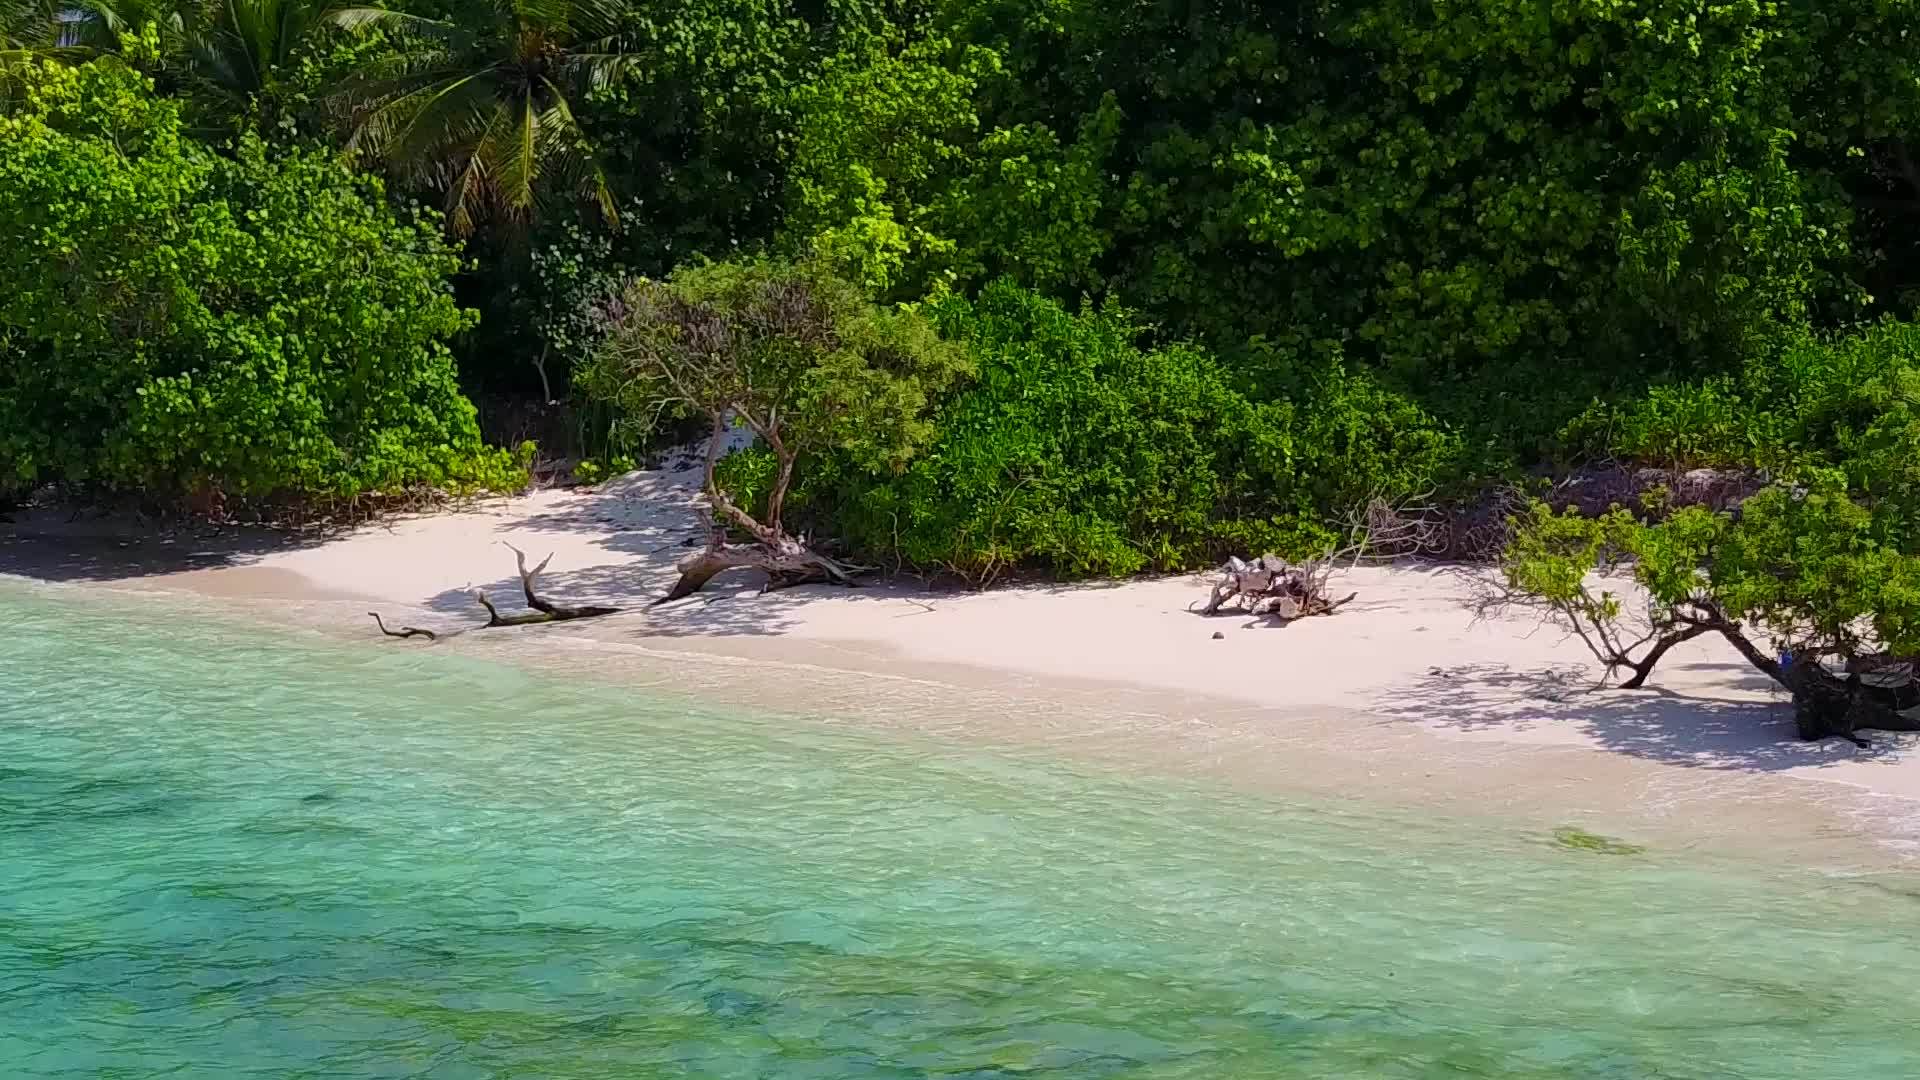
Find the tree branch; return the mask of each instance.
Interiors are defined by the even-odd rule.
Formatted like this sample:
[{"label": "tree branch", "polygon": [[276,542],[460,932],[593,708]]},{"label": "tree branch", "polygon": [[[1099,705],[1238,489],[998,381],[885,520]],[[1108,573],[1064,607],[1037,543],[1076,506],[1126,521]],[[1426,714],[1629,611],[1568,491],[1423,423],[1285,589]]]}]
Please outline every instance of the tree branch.
[{"label": "tree branch", "polygon": [[1708,633],[1713,628],[1702,625],[1695,625],[1661,638],[1641,661],[1627,665],[1634,671],[1634,675],[1621,685],[1621,689],[1641,689],[1656,665],[1672,647]]},{"label": "tree branch", "polygon": [[402,639],[414,637],[423,637],[431,642],[437,640],[437,635],[432,631],[404,625],[397,630],[391,630],[386,627],[379,613],[375,612],[368,612],[369,616],[373,618],[380,632],[385,636]]}]

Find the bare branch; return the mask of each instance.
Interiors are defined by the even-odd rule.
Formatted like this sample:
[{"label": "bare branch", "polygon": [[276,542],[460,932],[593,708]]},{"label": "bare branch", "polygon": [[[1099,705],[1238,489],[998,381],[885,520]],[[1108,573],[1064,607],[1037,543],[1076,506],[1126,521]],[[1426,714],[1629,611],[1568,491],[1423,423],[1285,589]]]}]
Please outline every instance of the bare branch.
[{"label": "bare branch", "polygon": [[369,616],[373,618],[379,630],[383,635],[394,638],[402,638],[423,637],[430,641],[437,640],[437,635],[432,631],[404,625],[397,630],[390,630],[384,623],[379,613],[375,612],[368,612]]}]

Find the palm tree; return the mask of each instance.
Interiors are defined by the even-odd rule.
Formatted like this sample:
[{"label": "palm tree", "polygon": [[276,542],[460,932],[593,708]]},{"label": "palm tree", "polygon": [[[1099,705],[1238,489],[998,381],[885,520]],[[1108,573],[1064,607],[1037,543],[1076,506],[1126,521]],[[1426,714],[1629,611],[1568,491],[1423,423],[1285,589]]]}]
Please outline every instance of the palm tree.
[{"label": "palm tree", "polygon": [[164,44],[175,42],[184,22],[179,10],[166,0],[0,0],[0,47],[15,53],[75,60],[122,51],[123,39],[149,25],[158,27]]},{"label": "palm tree", "polygon": [[[593,201],[609,224],[619,225],[613,193],[596,146],[581,125],[576,105],[589,91],[610,85],[638,61],[620,30],[621,8],[608,0],[491,0],[481,17],[461,25],[414,22],[413,29],[425,47],[403,53],[345,88],[354,119],[348,147],[382,158],[445,191],[449,228],[456,236],[471,234],[478,216],[490,210],[510,219],[526,220],[534,215],[542,180],[559,180]],[[369,12],[358,17],[362,25],[379,21]]]},{"label": "palm tree", "polygon": [[[135,56],[141,69],[158,76],[181,50],[183,18],[169,0],[0,0],[0,104],[19,86],[16,77],[21,65],[47,60],[78,64],[102,55]],[[147,30],[156,32],[159,54],[154,56],[140,39]]]},{"label": "palm tree", "polygon": [[340,4],[337,0],[12,0],[7,19],[14,48],[23,53],[77,61],[105,55],[128,56],[141,32],[152,26],[159,34],[160,55],[139,60],[143,70],[164,69],[179,77],[190,77],[201,88],[242,107],[269,90],[276,72],[285,67],[326,27],[355,28],[381,17],[403,18],[387,12]]},{"label": "palm tree", "polygon": [[269,90],[277,72],[295,61],[298,53],[327,28],[354,29],[378,23],[424,23],[399,13],[362,5],[346,5],[333,0],[208,0],[196,10],[188,40],[195,73],[232,98],[243,101]]}]

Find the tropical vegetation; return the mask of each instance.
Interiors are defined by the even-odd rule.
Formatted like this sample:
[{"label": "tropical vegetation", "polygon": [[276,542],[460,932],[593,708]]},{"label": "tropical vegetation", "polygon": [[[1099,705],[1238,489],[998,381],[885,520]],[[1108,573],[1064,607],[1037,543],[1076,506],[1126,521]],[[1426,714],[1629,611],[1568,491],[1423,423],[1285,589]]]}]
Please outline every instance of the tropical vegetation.
[{"label": "tropical vegetation", "polygon": [[[1237,0],[428,0],[21,0],[0,17],[0,491],[335,501],[380,493],[515,485],[522,460],[483,445],[475,412],[548,416],[546,452],[592,475],[701,429],[705,399],[666,390],[656,360],[684,353],[696,328],[724,328],[742,352],[706,356],[728,372],[783,363],[781,448],[749,404],[728,405],[759,443],[719,466],[714,482],[747,517],[797,535],[834,538],[861,561],[986,581],[1010,573],[1109,575],[1198,566],[1230,552],[1324,545],[1329,519],[1370,498],[1473,507],[1494,490],[1525,496],[1594,464],[1737,473],[1763,494],[1741,510],[1628,499],[1613,517],[1524,510],[1511,562],[1526,589],[1571,604],[1570,568],[1627,556],[1658,577],[1662,551],[1705,578],[1648,580],[1667,616],[1702,597],[1740,626],[1784,626],[1781,647],[1903,644],[1905,560],[1920,554],[1909,526],[1920,266],[1920,0],[1371,0],[1277,4]],[[781,283],[804,282],[831,334],[756,322]],[[1819,538],[1775,552],[1791,521]],[[886,333],[910,336],[911,349],[867,348]]]},{"label": "tropical vegetation", "polygon": [[273,148],[251,133],[218,154],[188,137],[177,102],[154,95],[148,79],[120,65],[35,63],[15,71],[21,95],[0,126],[0,396],[0,486],[33,487],[50,480],[124,490],[266,497],[293,490],[338,500],[416,487],[499,486],[518,471],[506,454],[483,445],[472,404],[460,393],[449,340],[472,324],[445,286],[460,264],[434,219],[397,214],[378,178],[352,172],[324,151]]}]

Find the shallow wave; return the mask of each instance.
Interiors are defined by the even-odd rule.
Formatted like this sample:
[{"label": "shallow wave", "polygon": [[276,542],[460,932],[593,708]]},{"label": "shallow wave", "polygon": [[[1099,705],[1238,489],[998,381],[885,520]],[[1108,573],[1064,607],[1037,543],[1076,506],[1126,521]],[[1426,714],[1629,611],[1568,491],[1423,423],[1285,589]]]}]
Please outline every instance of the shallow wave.
[{"label": "shallow wave", "polygon": [[1031,754],[1005,755],[697,706],[665,697],[538,677],[437,651],[349,650],[74,602],[0,584],[15,632],[0,640],[0,1064],[5,1075],[984,1077],[1878,1077],[1913,1074],[1920,1050],[1909,1016],[1920,956],[1920,908],[1910,884],[1705,865],[1675,854],[1330,805],[1303,805],[1112,773]]}]

